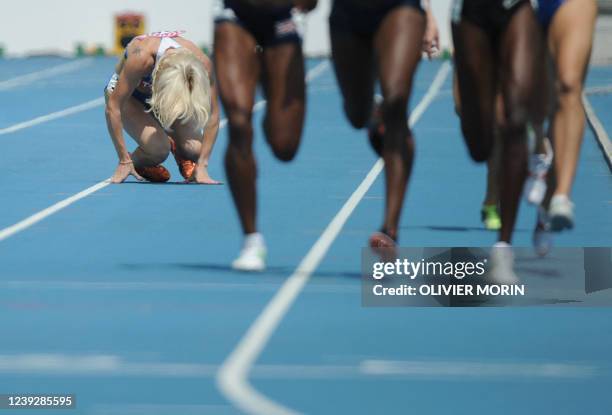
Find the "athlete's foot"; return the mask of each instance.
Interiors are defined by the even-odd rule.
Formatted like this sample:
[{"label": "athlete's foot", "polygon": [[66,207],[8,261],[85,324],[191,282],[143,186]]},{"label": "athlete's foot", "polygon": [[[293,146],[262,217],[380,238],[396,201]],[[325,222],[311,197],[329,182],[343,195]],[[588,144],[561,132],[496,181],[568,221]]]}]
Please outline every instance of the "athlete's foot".
[{"label": "athlete's foot", "polygon": [[572,229],[574,225],[574,205],[566,194],[560,194],[558,195],[554,195],[551,200],[549,209],[550,225],[551,230],[555,232],[559,232],[566,229]]},{"label": "athlete's foot", "polygon": [[372,234],[369,239],[369,245],[372,252],[379,257],[382,261],[389,262],[395,260],[397,256],[397,242],[383,231],[379,231]]},{"label": "athlete's foot", "polygon": [[377,97],[375,99],[374,108],[371,119],[369,123],[368,130],[368,137],[370,144],[372,148],[379,157],[382,157],[383,144],[383,140],[385,132],[385,128],[384,124],[382,120],[382,115],[380,107],[382,100]]},{"label": "athlete's foot", "polygon": [[489,204],[484,204],[481,209],[481,220],[487,230],[499,230],[502,226],[498,208],[496,204],[488,205]]},{"label": "athlete's foot", "polygon": [[489,281],[494,284],[507,285],[517,284],[520,280],[514,271],[514,254],[510,244],[503,242],[497,242],[491,249],[489,260]]},{"label": "athlete's foot", "polygon": [[185,180],[189,180],[192,176],[195,169],[196,165],[193,161],[185,159],[178,155],[176,151],[176,145],[174,140],[170,139],[171,147],[171,151],[174,157],[178,167],[181,174]]},{"label": "athlete's foot", "polygon": [[139,167],[135,166],[135,171],[139,174],[145,179],[150,182],[156,183],[160,183],[167,182],[170,178],[170,173],[165,167],[161,165],[150,167]]},{"label": "athlete's foot", "polygon": [[245,236],[243,246],[238,258],[232,262],[232,268],[241,271],[256,272],[265,270],[266,264],[266,258],[267,252],[265,242],[263,236],[259,233],[253,233]]},{"label": "athlete's foot", "polygon": [[547,174],[553,161],[553,150],[549,140],[545,137],[544,142],[545,153],[540,154],[535,153],[530,156],[529,163],[529,174],[525,183],[524,196],[529,203],[536,205],[540,205],[546,193],[547,187]]},{"label": "athlete's foot", "polygon": [[547,255],[551,249],[553,241],[551,232],[550,231],[550,222],[548,214],[544,208],[540,206],[538,210],[537,222],[534,231],[532,239],[535,251],[538,256],[543,257]]},{"label": "athlete's foot", "polygon": [[375,232],[370,236],[369,243],[370,248],[394,248],[397,246],[396,241],[389,236],[383,232]]}]

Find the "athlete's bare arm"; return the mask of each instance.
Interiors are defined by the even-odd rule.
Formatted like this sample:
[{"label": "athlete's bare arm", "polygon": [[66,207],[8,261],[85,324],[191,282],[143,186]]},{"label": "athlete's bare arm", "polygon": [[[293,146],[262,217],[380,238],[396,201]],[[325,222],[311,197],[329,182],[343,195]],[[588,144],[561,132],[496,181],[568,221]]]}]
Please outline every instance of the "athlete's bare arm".
[{"label": "athlete's bare arm", "polygon": [[116,87],[110,94],[107,101],[105,112],[108,130],[116,150],[119,160],[119,164],[112,178],[112,183],[119,183],[126,179],[130,174],[140,180],[141,178],[136,172],[132,163],[130,155],[126,147],[123,132],[123,127],[121,115],[123,107],[136,88],[139,84],[142,78],[150,73],[154,65],[154,60],[152,55],[144,49],[140,42],[128,45],[128,58],[120,63],[119,79]]}]

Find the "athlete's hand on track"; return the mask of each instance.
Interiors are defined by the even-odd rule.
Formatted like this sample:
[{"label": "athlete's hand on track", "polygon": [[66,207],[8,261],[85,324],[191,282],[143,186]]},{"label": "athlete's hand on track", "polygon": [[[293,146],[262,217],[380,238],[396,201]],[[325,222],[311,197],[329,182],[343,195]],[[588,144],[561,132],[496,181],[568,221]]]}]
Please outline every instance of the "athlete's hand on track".
[{"label": "athlete's hand on track", "polygon": [[193,183],[201,184],[216,185],[221,184],[221,182],[215,180],[210,177],[208,173],[207,168],[202,166],[197,165],[193,173],[188,182]]},{"label": "athlete's hand on track", "polygon": [[303,12],[307,12],[311,11],[315,8],[316,8],[318,0],[293,0],[294,7]]},{"label": "athlete's hand on track", "polygon": [[427,24],[425,34],[423,38],[423,50],[427,55],[430,60],[435,54],[439,52],[439,31],[437,23],[435,18],[430,10],[428,10],[427,15]]},{"label": "athlete's hand on track", "polygon": [[122,183],[127,177],[131,175],[139,181],[143,181],[144,180],[136,171],[132,162],[126,163],[120,162],[117,167],[111,179],[111,183]]}]

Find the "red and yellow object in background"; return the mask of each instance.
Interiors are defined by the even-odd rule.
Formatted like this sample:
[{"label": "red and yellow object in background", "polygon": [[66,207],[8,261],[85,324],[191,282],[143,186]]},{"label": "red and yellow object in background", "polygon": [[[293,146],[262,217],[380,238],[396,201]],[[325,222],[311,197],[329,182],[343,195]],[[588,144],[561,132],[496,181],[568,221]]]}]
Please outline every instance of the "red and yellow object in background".
[{"label": "red and yellow object in background", "polygon": [[134,37],[145,34],[145,18],[143,14],[133,13],[123,13],[115,15],[115,31],[114,29],[115,37],[114,46],[113,50],[115,54],[121,54],[126,46]]}]

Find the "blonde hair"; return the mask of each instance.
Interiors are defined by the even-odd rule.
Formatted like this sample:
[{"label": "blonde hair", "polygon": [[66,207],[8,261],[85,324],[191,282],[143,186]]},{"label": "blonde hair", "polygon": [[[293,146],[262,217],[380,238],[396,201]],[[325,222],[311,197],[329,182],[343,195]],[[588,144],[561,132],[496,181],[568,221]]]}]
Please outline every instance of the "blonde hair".
[{"label": "blonde hair", "polygon": [[170,131],[175,121],[180,120],[184,124],[194,120],[200,128],[204,128],[208,121],[211,109],[210,86],[210,78],[202,64],[193,53],[184,48],[178,48],[173,53],[167,54],[160,58],[153,72],[152,95],[148,102],[153,113],[164,129]]}]

